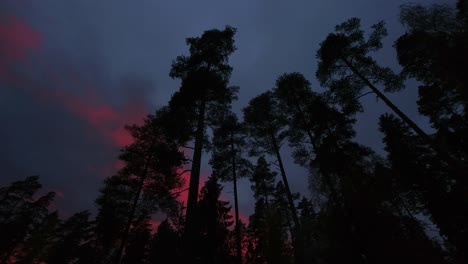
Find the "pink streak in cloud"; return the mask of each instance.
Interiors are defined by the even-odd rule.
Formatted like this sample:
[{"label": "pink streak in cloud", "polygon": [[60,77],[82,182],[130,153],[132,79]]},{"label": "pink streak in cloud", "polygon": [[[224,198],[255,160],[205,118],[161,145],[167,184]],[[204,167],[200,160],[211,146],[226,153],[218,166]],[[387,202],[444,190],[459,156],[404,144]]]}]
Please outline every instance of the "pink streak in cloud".
[{"label": "pink streak in cloud", "polygon": [[10,68],[20,63],[27,63],[28,51],[38,51],[42,46],[42,35],[34,29],[19,17],[11,16],[7,16],[5,17],[0,17],[0,80],[4,80],[8,78],[10,74]]},{"label": "pink streak in cloud", "polygon": [[130,134],[125,130],[124,126],[128,124],[141,124],[146,114],[146,111],[144,102],[127,102],[120,108],[113,106],[100,99],[93,94],[81,96],[72,94],[63,90],[54,92],[44,91],[42,96],[49,99],[56,100],[62,104],[66,109],[90,125],[93,129],[93,134],[97,131],[99,135],[104,137],[107,142],[113,146],[118,147],[122,147],[131,144],[133,140]]}]

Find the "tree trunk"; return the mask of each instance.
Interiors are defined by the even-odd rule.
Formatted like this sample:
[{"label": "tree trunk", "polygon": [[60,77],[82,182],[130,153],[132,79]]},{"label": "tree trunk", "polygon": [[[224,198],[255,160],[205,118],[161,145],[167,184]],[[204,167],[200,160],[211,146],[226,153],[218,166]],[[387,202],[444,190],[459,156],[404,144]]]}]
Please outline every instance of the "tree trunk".
[{"label": "tree trunk", "polygon": [[365,77],[349,62],[345,59],[342,59],[345,63],[352,71],[355,74],[381,99],[403,120],[421,137],[428,143],[432,146],[432,139],[418,126],[396,106],[381,92]]},{"label": "tree trunk", "polygon": [[145,179],[147,178],[150,160],[152,159],[153,155],[151,151],[155,143],[155,139],[153,139],[150,149],[147,151],[147,155],[149,155],[145,164],[144,171],[139,183],[138,189],[135,195],[130,214],[125,229],[120,245],[117,252],[116,261],[117,264],[120,264],[122,260],[123,254],[124,249],[125,249],[128,239],[130,230],[131,229],[131,225],[135,216],[136,211],[143,187]]},{"label": "tree trunk", "polygon": [[232,169],[233,177],[234,193],[235,215],[235,229],[236,237],[237,255],[237,259],[238,263],[242,263],[242,254],[241,239],[240,228],[239,217],[238,200],[237,185],[236,164],[236,155],[234,147],[233,136],[231,132],[231,149],[233,157],[232,158]]},{"label": "tree trunk", "polygon": [[296,210],[292,196],[287,178],[282,160],[279,150],[279,145],[278,147],[277,141],[275,137],[271,132],[270,134],[274,150],[277,160],[278,161],[283,182],[285,186],[287,197],[290,209],[291,210],[293,219],[296,229],[300,226]]},{"label": "tree trunk", "polygon": [[[452,158],[449,153],[447,149],[443,146],[437,143],[428,135],[415,123],[406,115],[395,105],[381,92],[346,59],[342,58],[344,62],[352,71],[355,74],[382,100],[409,126],[438,154],[440,158],[441,158],[450,165],[454,167],[458,170],[462,170],[465,166],[458,161]],[[462,176],[461,174],[457,176]]]},{"label": "tree trunk", "polygon": [[187,202],[185,235],[185,254],[188,259],[192,259],[194,251],[191,248],[197,244],[195,238],[197,225],[199,217],[197,213],[198,203],[198,192],[200,175],[202,151],[203,145],[205,122],[206,101],[202,100],[200,103],[197,124],[197,128],[195,136],[195,143],[191,171],[188,197]]},{"label": "tree trunk", "polygon": [[300,229],[300,225],[297,213],[292,196],[287,178],[282,160],[279,150],[279,146],[275,137],[273,133],[270,133],[271,138],[276,157],[279,164],[281,174],[282,178],[286,191],[288,201],[292,216],[294,224],[294,235],[291,236],[297,238],[293,242],[294,248],[295,262],[296,264],[303,263],[303,259],[302,240],[298,240],[298,232]]}]

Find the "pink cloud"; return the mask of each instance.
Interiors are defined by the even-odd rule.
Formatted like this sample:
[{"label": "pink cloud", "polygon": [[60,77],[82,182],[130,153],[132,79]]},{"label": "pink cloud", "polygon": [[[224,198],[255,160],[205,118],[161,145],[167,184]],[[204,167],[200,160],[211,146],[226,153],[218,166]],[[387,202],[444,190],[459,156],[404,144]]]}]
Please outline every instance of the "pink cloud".
[{"label": "pink cloud", "polygon": [[42,37],[40,33],[34,29],[19,17],[11,16],[0,17],[0,80],[4,80],[8,78],[11,70],[10,68],[19,63],[27,63],[28,51],[38,51],[42,46]]},{"label": "pink cloud", "polygon": [[75,95],[64,90],[51,92],[47,90],[43,90],[41,96],[47,100],[55,100],[62,104],[67,110],[87,123],[93,128],[92,135],[95,135],[96,132],[101,136],[110,144],[115,147],[122,147],[131,144],[133,140],[130,134],[124,129],[125,125],[136,124],[141,124],[146,114],[146,111],[144,102],[127,102],[121,107],[115,107],[94,95],[94,93],[90,93],[83,95]]}]

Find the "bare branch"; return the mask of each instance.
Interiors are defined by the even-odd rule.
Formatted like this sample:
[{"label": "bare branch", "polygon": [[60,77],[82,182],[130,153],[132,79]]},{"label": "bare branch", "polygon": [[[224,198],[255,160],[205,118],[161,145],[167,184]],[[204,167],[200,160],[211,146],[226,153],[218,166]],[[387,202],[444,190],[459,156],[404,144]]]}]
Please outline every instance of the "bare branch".
[{"label": "bare branch", "polygon": [[172,195],[178,195],[190,189],[188,188],[185,189],[178,192],[172,193]]},{"label": "bare branch", "polygon": [[182,145],[183,148],[191,149],[194,150],[194,147],[193,147]]},{"label": "bare branch", "polygon": [[182,175],[187,172],[192,171],[189,169],[187,169],[183,171],[176,176],[178,177]]},{"label": "bare branch", "polygon": [[372,91],[368,92],[358,96],[356,99],[358,99],[372,93],[373,93],[375,92]]}]

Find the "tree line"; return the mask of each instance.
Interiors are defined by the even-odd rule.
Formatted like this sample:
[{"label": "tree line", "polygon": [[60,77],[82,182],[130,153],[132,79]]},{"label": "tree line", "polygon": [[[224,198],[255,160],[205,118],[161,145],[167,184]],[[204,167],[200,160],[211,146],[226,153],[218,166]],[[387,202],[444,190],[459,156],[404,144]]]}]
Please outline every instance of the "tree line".
[{"label": "tree line", "polygon": [[[382,40],[387,34],[384,22],[379,22],[366,32],[361,26],[360,18],[352,18],[338,25],[321,43],[316,57],[318,65],[316,76],[324,91],[318,93],[300,72],[286,73],[278,77],[272,88],[253,98],[242,111],[242,119],[232,111],[231,105],[237,98],[239,87],[230,85],[231,68],[228,57],[236,50],[234,39],[237,30],[230,26],[205,31],[201,36],[186,39],[190,54],[178,56],[173,62],[169,76],[180,81],[180,86],[166,105],[146,117],[143,124],[126,126],[135,141],[121,150],[119,158],[125,166],[106,180],[96,200],[97,213],[94,218],[89,211],[78,212],[67,219],[59,219],[57,211],[50,208],[55,194],[51,192],[36,198],[41,186],[38,176],[32,176],[0,188],[0,263],[318,263],[466,263],[468,259],[468,77],[464,66],[468,60],[468,24],[466,7],[461,0],[456,9],[443,5],[403,5],[399,17],[406,30],[394,43],[401,72],[382,66],[371,56],[383,47]],[[383,136],[385,157],[355,141],[357,115],[365,110],[360,100],[364,96],[374,96],[391,111],[379,117],[379,129]],[[429,118],[432,132],[424,131],[385,95],[403,90],[407,79],[418,80],[418,113]],[[246,224],[239,219],[238,180],[248,177],[254,196],[254,211]],[[308,174],[301,178],[288,174],[282,150],[287,143],[293,150],[294,162],[307,169]],[[204,153],[210,153],[211,175],[199,192],[201,161]],[[311,195],[304,196],[291,190],[289,182],[293,178],[310,185]],[[233,183],[234,204],[221,200],[222,182]],[[151,220],[157,212],[167,218],[152,233]],[[183,191],[189,192],[186,204],[176,200]],[[185,185],[183,174],[190,174],[187,191],[182,189]]]}]

